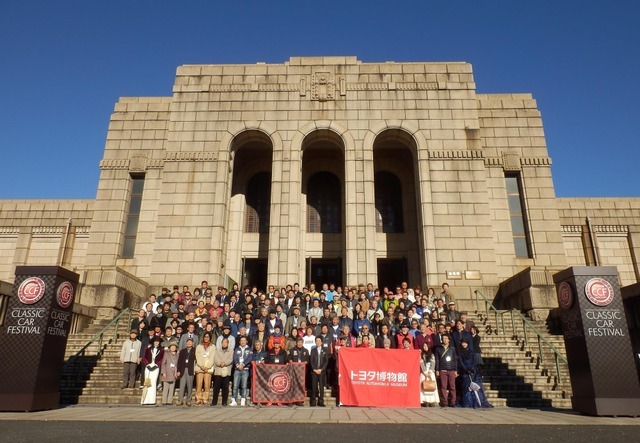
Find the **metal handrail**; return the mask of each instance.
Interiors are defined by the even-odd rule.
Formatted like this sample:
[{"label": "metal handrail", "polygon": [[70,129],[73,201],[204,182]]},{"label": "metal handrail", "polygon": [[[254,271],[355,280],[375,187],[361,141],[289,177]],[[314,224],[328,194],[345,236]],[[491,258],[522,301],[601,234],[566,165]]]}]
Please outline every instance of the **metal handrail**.
[{"label": "metal handrail", "polygon": [[524,337],[523,341],[524,345],[529,345],[527,330],[529,327],[537,337],[539,361],[544,364],[543,344],[547,346],[554,354],[555,365],[556,369],[557,383],[561,383],[560,362],[568,366],[568,361],[553,344],[548,341],[538,330],[521,312],[516,309],[506,310],[498,310],[486,297],[481,291],[475,289],[476,299],[476,307],[478,311],[478,296],[484,301],[486,314],[488,319],[490,311],[494,312],[497,326],[499,314],[501,316],[502,324],[502,330],[505,331],[504,314],[510,314],[511,318],[511,325],[513,333],[516,334],[515,321],[515,316],[520,316],[519,320],[522,321],[522,325]]},{"label": "metal handrail", "polygon": [[121,310],[102,330],[97,333],[75,354],[69,358],[65,364],[67,366],[85,354],[86,349],[90,346],[97,340],[99,349],[97,354],[100,359],[104,351],[102,344],[103,344],[103,338],[106,332],[115,324],[113,337],[114,343],[117,343],[119,337],[118,333],[121,319],[128,312],[127,324],[130,324],[131,320],[131,308],[128,307]]}]

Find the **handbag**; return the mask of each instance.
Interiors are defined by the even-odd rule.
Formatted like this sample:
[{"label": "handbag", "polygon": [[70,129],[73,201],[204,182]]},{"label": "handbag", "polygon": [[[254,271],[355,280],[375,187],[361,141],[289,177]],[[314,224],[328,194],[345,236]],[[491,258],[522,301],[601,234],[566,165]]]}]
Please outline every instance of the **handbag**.
[{"label": "handbag", "polygon": [[434,379],[433,381],[429,375],[427,379],[426,377],[422,382],[422,390],[428,392],[432,392],[436,391],[437,387],[436,382]]}]

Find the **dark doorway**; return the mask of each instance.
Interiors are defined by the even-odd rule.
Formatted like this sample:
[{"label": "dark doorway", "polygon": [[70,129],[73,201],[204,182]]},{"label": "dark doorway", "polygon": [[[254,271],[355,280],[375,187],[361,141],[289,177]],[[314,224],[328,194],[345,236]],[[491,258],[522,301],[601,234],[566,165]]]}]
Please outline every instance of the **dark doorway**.
[{"label": "dark doorway", "polygon": [[398,259],[377,259],[378,275],[378,287],[381,291],[385,286],[395,293],[395,288],[400,285],[403,281],[407,281],[407,261],[405,257]]},{"label": "dark doorway", "polygon": [[307,258],[307,269],[308,279],[307,283],[315,283],[317,291],[321,288],[323,283],[333,283],[337,286],[342,286],[342,261],[340,258],[334,259],[323,259]]},{"label": "dark doorway", "polygon": [[247,286],[255,286],[261,290],[266,290],[267,274],[267,259],[250,259],[248,258],[244,260],[244,269],[242,287]]}]

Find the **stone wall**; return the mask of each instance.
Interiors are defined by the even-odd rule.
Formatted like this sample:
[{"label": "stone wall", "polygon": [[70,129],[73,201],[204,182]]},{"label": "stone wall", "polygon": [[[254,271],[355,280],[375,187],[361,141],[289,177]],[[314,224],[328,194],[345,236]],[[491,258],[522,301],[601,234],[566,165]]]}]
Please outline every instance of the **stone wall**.
[{"label": "stone wall", "polygon": [[617,266],[619,273],[620,285],[625,286],[637,283],[640,278],[640,269],[638,265],[638,257],[640,257],[640,198],[559,198],[558,203],[563,233],[563,238],[569,266],[576,265],[585,265]]},{"label": "stone wall", "polygon": [[[363,63],[354,57],[294,57],[282,64],[222,65],[187,65],[178,67],[172,97],[122,97],[114,107],[105,144],[96,199],[73,201],[5,201],[0,203],[0,278],[11,281],[16,264],[60,264],[80,273],[83,303],[105,308],[98,315],[107,317],[123,306],[135,304],[148,293],[173,284],[197,285],[204,278],[213,285],[242,280],[243,259],[268,259],[268,285],[306,281],[308,259],[341,258],[345,285],[377,281],[378,259],[407,260],[409,285],[438,286],[448,280],[459,301],[473,303],[473,289],[484,288],[491,297],[502,282],[500,304],[529,311],[553,309],[555,301],[539,277],[571,265],[618,265],[622,286],[637,282],[640,247],[640,199],[556,199],[540,111],[531,94],[478,94],[470,63]],[[343,209],[340,233],[326,234],[306,232],[308,178],[318,171],[329,171],[339,179]],[[375,173],[394,173],[401,183],[404,229],[394,234],[376,231]],[[261,234],[244,232],[246,184],[253,175],[267,171],[271,178],[269,231]],[[505,180],[507,174],[519,177],[530,252],[529,257],[516,257]],[[123,248],[134,177],[145,177],[134,257],[123,258]]]},{"label": "stone wall", "polygon": [[3,200],[0,205],[0,279],[13,282],[16,265],[61,265],[77,273],[84,267],[85,258],[93,215],[94,200]]}]

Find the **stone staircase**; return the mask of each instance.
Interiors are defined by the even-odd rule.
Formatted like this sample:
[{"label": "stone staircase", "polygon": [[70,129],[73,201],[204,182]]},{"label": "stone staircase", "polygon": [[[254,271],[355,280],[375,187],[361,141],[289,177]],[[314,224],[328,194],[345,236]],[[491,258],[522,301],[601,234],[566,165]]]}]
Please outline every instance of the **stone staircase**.
[{"label": "stone staircase", "polygon": [[[113,344],[115,340],[114,334],[115,329],[110,329],[103,337],[102,343],[95,341],[85,349],[84,355],[74,358],[75,354],[79,351],[111,321],[94,319],[84,331],[69,336],[65,353],[65,362],[60,381],[60,404],[78,404],[81,396],[88,385],[97,380],[99,373],[95,371],[101,361],[101,354]],[[122,323],[119,328],[120,337],[129,328]]]},{"label": "stone staircase", "polygon": [[[544,408],[571,408],[571,387],[567,366],[561,366],[561,383],[556,377],[554,356],[552,352],[543,352],[544,362],[540,363],[537,357],[537,339],[534,344],[536,351],[532,352],[524,342],[524,336],[521,325],[515,324],[515,331],[511,326],[510,320],[505,322],[505,330],[495,326],[493,317],[489,318],[471,312],[469,317],[480,329],[482,353],[484,363],[483,374],[485,391],[490,403],[497,407]],[[121,390],[122,366],[118,359],[122,339],[127,328],[120,324],[120,339],[116,342],[113,329],[106,333],[102,345],[94,343],[86,350],[85,355],[66,365],[60,383],[62,404],[139,404],[142,390],[138,388]],[[67,357],[73,355],[106,325],[108,321],[94,321],[84,332],[68,337]],[[543,322],[532,322],[548,341],[564,354],[564,344],[562,336],[549,334]],[[336,401],[329,389],[325,389],[325,402],[326,406],[336,406]],[[529,333],[529,340],[536,338]]]},{"label": "stone staircase", "polygon": [[[495,406],[503,406],[527,408],[571,408],[571,386],[568,368],[560,362],[560,382],[557,378],[555,364],[555,354],[543,345],[543,362],[539,362],[537,337],[529,331],[527,337],[530,343],[526,344],[521,323],[515,322],[515,329],[510,320],[505,319],[505,327],[502,331],[502,321],[496,328],[494,317],[488,319],[483,315],[469,313],[469,318],[480,328],[482,355],[484,361],[483,376],[485,391],[490,402]],[[531,322],[534,326],[561,354],[566,356],[563,336],[550,334],[543,322]]]},{"label": "stone staircase", "polygon": [[[102,345],[92,344],[86,351],[86,355],[72,362],[68,362],[63,371],[60,383],[61,404],[140,404],[142,389],[120,389],[122,382],[122,365],[119,361],[119,356],[122,340],[127,338],[126,332],[127,327],[120,325],[120,340],[115,341],[113,329],[107,332]],[[97,333],[107,325],[108,321],[93,322],[84,332],[69,336],[65,359],[68,359],[77,352]],[[325,389],[324,401],[326,406],[336,406],[336,399],[331,393],[331,389]],[[102,350],[101,358],[97,356],[100,350]],[[309,406],[309,397],[304,404]],[[174,400],[178,399],[176,393]]]}]

